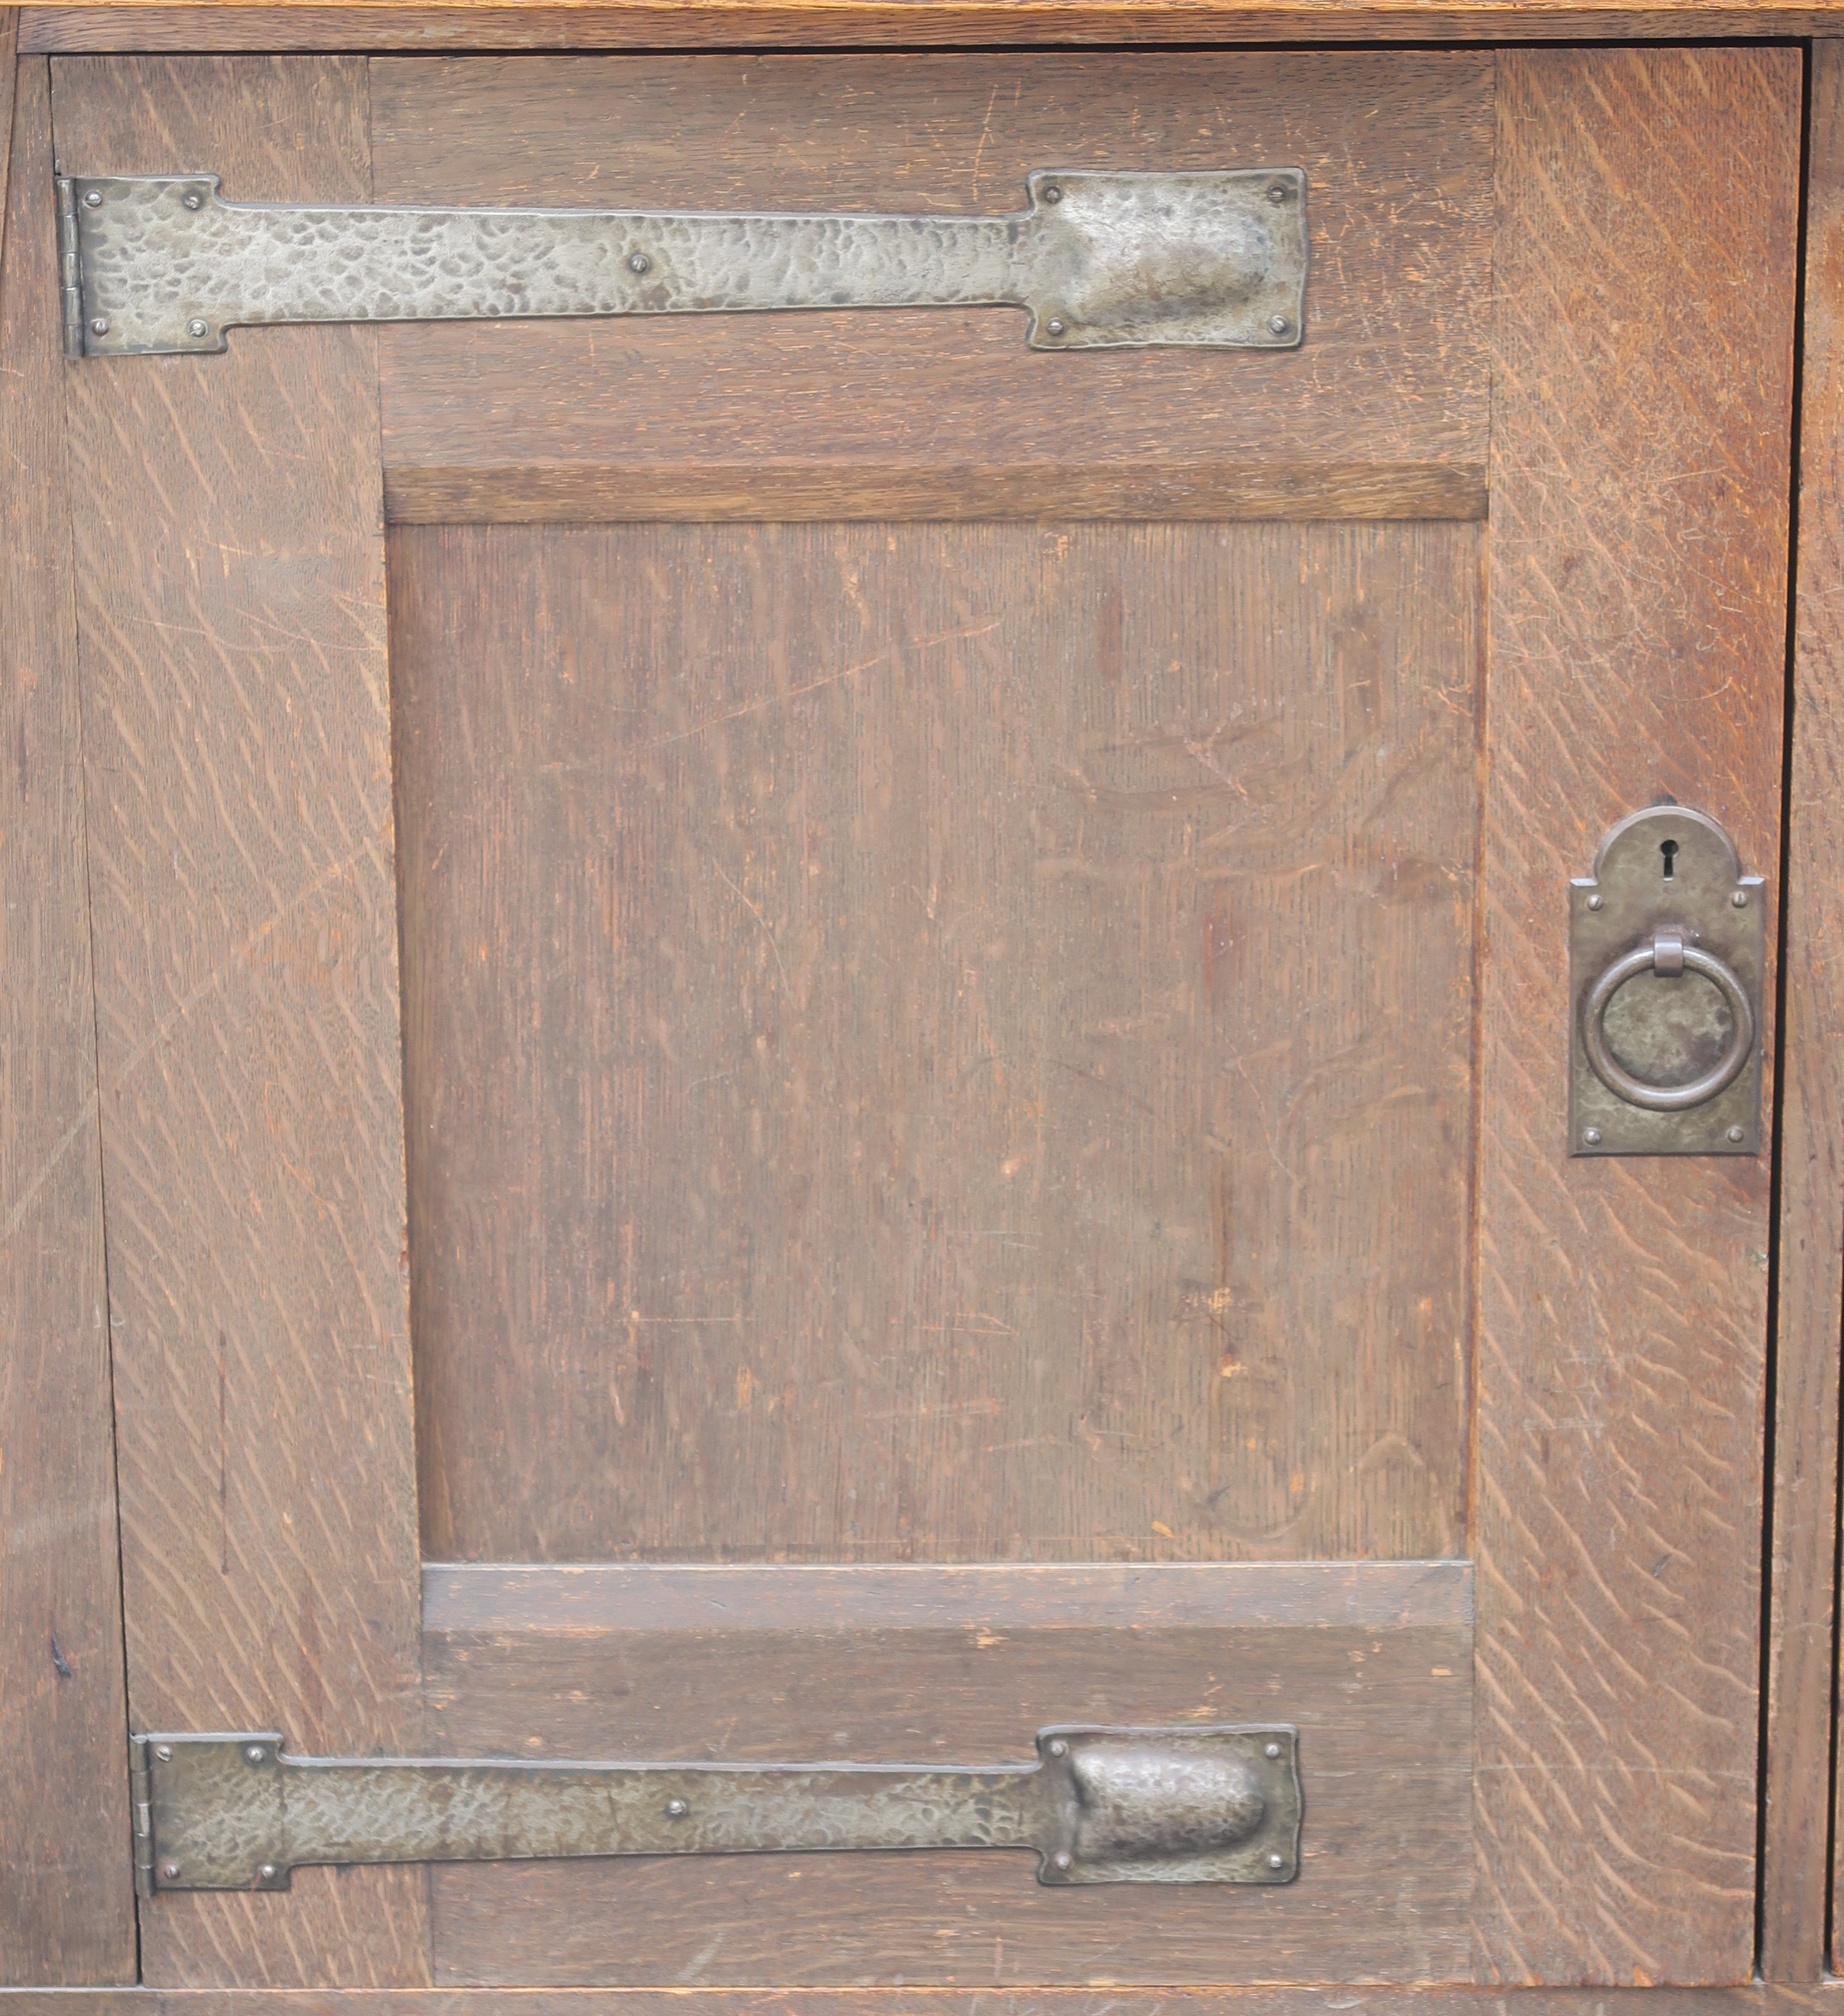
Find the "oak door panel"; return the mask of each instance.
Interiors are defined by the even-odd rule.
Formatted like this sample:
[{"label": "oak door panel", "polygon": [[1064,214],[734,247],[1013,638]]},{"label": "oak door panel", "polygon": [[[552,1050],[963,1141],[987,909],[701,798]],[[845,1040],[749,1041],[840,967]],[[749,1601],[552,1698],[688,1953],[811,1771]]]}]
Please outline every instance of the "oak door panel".
[{"label": "oak door panel", "polygon": [[[1796,52],[1758,49],[1517,52],[1500,56],[1486,793],[1483,837],[1476,1553],[1479,1563],[1477,1962],[1485,1979],[1742,1982],[1753,1960],[1762,1473],[1771,1158],[1568,1158],[1565,889],[1615,819],[1667,794],[1720,818],[1777,900],[1801,81]],[[1764,1056],[1774,1058],[1772,979],[1763,988]]]},{"label": "oak door panel", "polygon": [[387,499],[397,520],[1479,517],[1485,509],[1492,131],[1490,59],[1481,54],[1159,55],[1118,52],[1108,56],[956,55],[375,59],[372,69],[374,171],[380,201],[964,213],[1017,209],[1030,167],[1304,167],[1312,264],[1309,341],[1298,352],[1090,351],[1076,358],[1028,353],[1017,311],[887,311],[390,329],[382,349]]},{"label": "oak door panel", "polygon": [[1035,1730],[1054,1722],[1289,1721],[1297,1725],[1306,1814],[1298,1881],[1277,1888],[1039,1887],[1028,1852],[749,1856],[441,1868],[431,1872],[437,1978],[445,1985],[755,1985],[767,1980],[884,1986],[1464,1978],[1469,1967],[1471,1573],[1464,1562],[926,1568],[432,1568],[425,1572],[425,1642],[430,1739],[451,1751],[768,1761],[793,1759],[982,1762],[1028,1757]]},{"label": "oak door panel", "polygon": [[[135,358],[67,369],[85,749],[130,1712],[137,1728],[280,1728],[309,1752],[420,1746],[415,1477],[407,1298],[384,563],[374,336],[364,329],[266,329],[220,358]],[[236,200],[365,201],[369,194],[362,61],[63,59],[53,69],[59,160],[77,173],[146,173],[208,162]],[[158,1985],[415,1985],[427,1973],[423,1882],[414,1870],[302,1871],[281,1913],[263,1897],[168,1895],[142,1914],[144,1978]]]},{"label": "oak door panel", "polygon": [[435,1559],[932,1560],[1411,1556],[1451,1550],[1462,1533],[1479,534],[1431,526],[399,528],[392,542],[414,1274],[427,1553]]}]

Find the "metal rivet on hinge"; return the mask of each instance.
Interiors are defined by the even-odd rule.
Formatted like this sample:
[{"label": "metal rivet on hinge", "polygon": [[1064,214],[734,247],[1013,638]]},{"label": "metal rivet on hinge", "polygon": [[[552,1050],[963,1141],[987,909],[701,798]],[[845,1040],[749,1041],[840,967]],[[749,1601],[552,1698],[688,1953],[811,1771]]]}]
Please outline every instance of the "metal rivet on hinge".
[{"label": "metal rivet on hinge", "polygon": [[264,1863],[259,1867],[257,1873],[259,1879],[265,1882],[272,1882],[277,1877],[278,1871],[277,1866],[272,1863]]},{"label": "metal rivet on hinge", "polygon": [[1063,200],[1064,193],[1060,185],[1053,184],[1045,186],[1041,193],[1043,202],[1050,204],[1057,204]]},{"label": "metal rivet on hinge", "polygon": [[1059,1870],[1067,1872],[1073,1867],[1073,1858],[1069,1852],[1064,1851],[1057,1852],[1053,1858],[1054,1867]]},{"label": "metal rivet on hinge", "polygon": [[1597,892],[1589,895],[1586,900],[1588,909],[1591,911],[1598,912],[1604,907],[1604,899],[1603,895]]},{"label": "metal rivet on hinge", "polygon": [[1591,1147],[1601,1145],[1603,1139],[1601,1130],[1597,1128],[1590,1127],[1583,1129],[1582,1139],[1585,1145]]},{"label": "metal rivet on hinge", "polygon": [[1727,1131],[1727,1138],[1732,1145],[1741,1145],[1745,1138],[1745,1130],[1740,1125],[1731,1125]]},{"label": "metal rivet on hinge", "polygon": [[1288,199],[1289,192],[1284,184],[1277,183],[1270,186],[1267,192],[1268,199],[1270,203],[1276,204],[1284,203]]},{"label": "metal rivet on hinge", "polygon": [[163,1744],[156,1746],[154,1754],[157,1760],[164,1762],[170,1762],[174,1754],[171,1745]]},{"label": "metal rivet on hinge", "polygon": [[1279,1759],[1282,1755],[1281,1746],[1277,1743],[1271,1742],[1266,1746],[1265,1755],[1270,1759]]},{"label": "metal rivet on hinge", "polygon": [[99,337],[106,335],[109,333],[110,324],[105,318],[97,317],[90,321],[89,328],[92,333]]},{"label": "metal rivet on hinge", "polygon": [[100,191],[92,189],[86,193],[83,200],[86,207],[93,209],[100,207],[104,200]]},{"label": "metal rivet on hinge", "polygon": [[185,193],[182,200],[185,207],[195,211],[202,207],[203,198],[201,193],[196,191],[191,191]]},{"label": "metal rivet on hinge", "polygon": [[689,1806],[686,1802],[682,1798],[673,1798],[668,1802],[665,1810],[668,1816],[675,1819],[686,1817],[689,1812]]},{"label": "metal rivet on hinge", "polygon": [[1053,337],[1061,337],[1066,332],[1066,323],[1060,318],[1053,317],[1047,321],[1046,326],[1047,333]]},{"label": "metal rivet on hinge", "polygon": [[265,1762],[266,1754],[263,1746],[258,1744],[252,1744],[247,1747],[243,1754],[247,1762],[252,1766],[259,1765]]},{"label": "metal rivet on hinge", "polygon": [[173,1862],[167,1862],[160,1866],[160,1875],[163,1881],[169,1883],[176,1882],[181,1874],[179,1865]]},{"label": "metal rivet on hinge", "polygon": [[1291,326],[1288,318],[1283,315],[1277,315],[1270,318],[1268,326],[1271,333],[1277,337],[1284,336],[1289,333]]},{"label": "metal rivet on hinge", "polygon": [[651,263],[650,257],[643,252],[636,251],[629,256],[626,262],[629,271],[637,275],[643,275],[650,270]]},{"label": "metal rivet on hinge", "polygon": [[1067,1755],[1068,1744],[1062,1738],[1053,1739],[1047,1747],[1049,1753],[1052,1757],[1061,1758]]},{"label": "metal rivet on hinge", "polygon": [[207,323],[203,319],[195,319],[189,322],[187,326],[188,334],[194,339],[204,339],[209,333]]},{"label": "metal rivet on hinge", "polygon": [[1267,1859],[1269,1868],[1272,1870],[1277,1871],[1283,1870],[1286,1865],[1286,1858],[1279,1852],[1270,1853]]},{"label": "metal rivet on hinge", "polygon": [[1746,907],[1748,901],[1748,896],[1745,891],[1738,889],[1732,893],[1731,899],[1731,905],[1735,908],[1741,909]]}]

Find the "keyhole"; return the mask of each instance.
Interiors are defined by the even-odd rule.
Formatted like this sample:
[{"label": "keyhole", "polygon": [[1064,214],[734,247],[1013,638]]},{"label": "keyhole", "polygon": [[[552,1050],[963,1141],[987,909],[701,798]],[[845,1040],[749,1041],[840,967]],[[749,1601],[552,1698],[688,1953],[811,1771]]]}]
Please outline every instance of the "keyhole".
[{"label": "keyhole", "polygon": [[1661,843],[1660,850],[1662,859],[1662,879],[1669,880],[1675,878],[1675,857],[1679,848],[1679,843],[1673,839],[1666,839]]}]

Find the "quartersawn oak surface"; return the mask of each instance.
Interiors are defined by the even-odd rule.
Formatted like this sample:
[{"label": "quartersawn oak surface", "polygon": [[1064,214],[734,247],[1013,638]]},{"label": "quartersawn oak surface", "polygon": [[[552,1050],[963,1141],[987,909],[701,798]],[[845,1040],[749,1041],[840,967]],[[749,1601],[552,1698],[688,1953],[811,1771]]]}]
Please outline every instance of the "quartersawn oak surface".
[{"label": "quartersawn oak surface", "polygon": [[1570,1160],[1566,1143],[1566,888],[1615,819],[1667,793],[1721,819],[1776,899],[1801,80],[1796,52],[1692,50],[1508,52],[1500,57],[1488,768],[1482,847],[1481,1244],[1475,1546],[1478,1569],[1477,1964],[1482,1979],[1611,1982],[1745,1981],[1752,1967],[1769,1159]]},{"label": "quartersawn oak surface", "polygon": [[49,75],[43,59],[21,63],[15,112],[12,10],[0,12],[0,873],[3,1028],[0,1039],[0,1980],[70,1985],[130,1981],[137,1971],[124,1734],[125,1722],[78,693],[63,409],[63,376],[57,254],[43,199],[52,175]]},{"label": "quartersawn oak surface", "polygon": [[1046,356],[1026,349],[1022,311],[937,309],[393,326],[381,338],[387,504],[398,520],[1008,518],[1479,517],[1484,514],[1491,160],[1491,59],[1478,53],[1092,56],[981,55],[375,59],[371,67],[374,177],[380,202],[970,214],[1017,210],[1029,168],[1304,167],[1312,261],[1308,343],[1295,353],[1147,350]]},{"label": "quartersawn oak surface", "polygon": [[974,1763],[1029,1759],[1035,1730],[1052,1723],[1288,1722],[1298,1726],[1306,1813],[1301,1879],[1284,1888],[1056,1890],[1038,1885],[1030,1853],[728,1856],[441,1867],[430,1872],[439,1982],[703,1985],[796,1978],[812,1984],[955,1984],[987,1989],[1032,1982],[1455,1978],[1468,1970],[1471,1570],[1460,1561],[1115,1567],[429,1568],[424,1582],[430,1741],[444,1754],[656,1759]]},{"label": "quartersawn oak surface", "polygon": [[1480,537],[1474,527],[884,527],[398,529],[392,544],[412,1235],[426,1552],[436,1559],[938,1561],[1419,1556],[1453,1552],[1462,1534]]},{"label": "quartersawn oak surface", "polygon": [[203,5],[31,5],[23,9],[22,47],[39,51],[294,49],[405,51],[553,49],[615,50],[796,46],[898,47],[1425,41],[1432,38],[1471,41],[1789,38],[1835,33],[1844,10],[1835,0],[1793,6],[1766,0],[614,0],[614,4],[560,5],[550,0],[489,5],[465,0],[436,6],[326,0],[261,8],[207,0]]},{"label": "quartersawn oak surface", "polygon": [[[286,329],[214,360],[170,358],[67,371],[85,740],[131,1707],[138,1728],[282,1727],[313,1749],[420,1748],[416,1501],[406,1280],[384,553],[373,336],[348,329]],[[208,159],[243,197],[368,197],[363,63],[321,59],[65,60],[53,67],[59,155],[123,174]],[[143,1977],[159,1984],[412,1985],[427,1977],[423,1883],[416,1872],[373,1869],[298,1877],[288,1898],[169,1895],[142,1917]]]},{"label": "quartersawn oak surface", "polygon": [[1778,1315],[1760,1967],[1768,1978],[1817,1982],[1824,1964],[1838,1506],[1839,1341],[1844,1309],[1844,1090],[1839,1077],[1844,1053],[1844,46],[1827,41],[1814,48],[1811,78],[1794,708],[1788,828]]}]

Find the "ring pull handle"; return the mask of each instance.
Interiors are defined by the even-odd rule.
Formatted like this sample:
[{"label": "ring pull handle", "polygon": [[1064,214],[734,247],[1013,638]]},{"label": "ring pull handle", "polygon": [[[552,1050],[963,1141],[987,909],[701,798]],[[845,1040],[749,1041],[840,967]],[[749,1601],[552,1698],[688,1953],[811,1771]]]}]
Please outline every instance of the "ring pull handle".
[{"label": "ring pull handle", "polygon": [[[1660,927],[1648,941],[1612,962],[1594,983],[1583,1005],[1583,1035],[1587,1060],[1597,1078],[1618,1097],[1632,1105],[1659,1112],[1678,1112],[1702,1105],[1720,1094],[1738,1078],[1753,1052],[1754,1016],[1744,985],[1732,969],[1720,958],[1685,941],[1681,931]],[[1687,1082],[1673,1085],[1651,1085],[1626,1071],[1612,1055],[1604,1028],[1606,1012],[1615,995],[1626,981],[1648,970],[1665,978],[1680,978],[1687,971],[1701,975],[1716,986],[1730,1006],[1734,1027],[1724,1053],[1711,1070]]]}]

